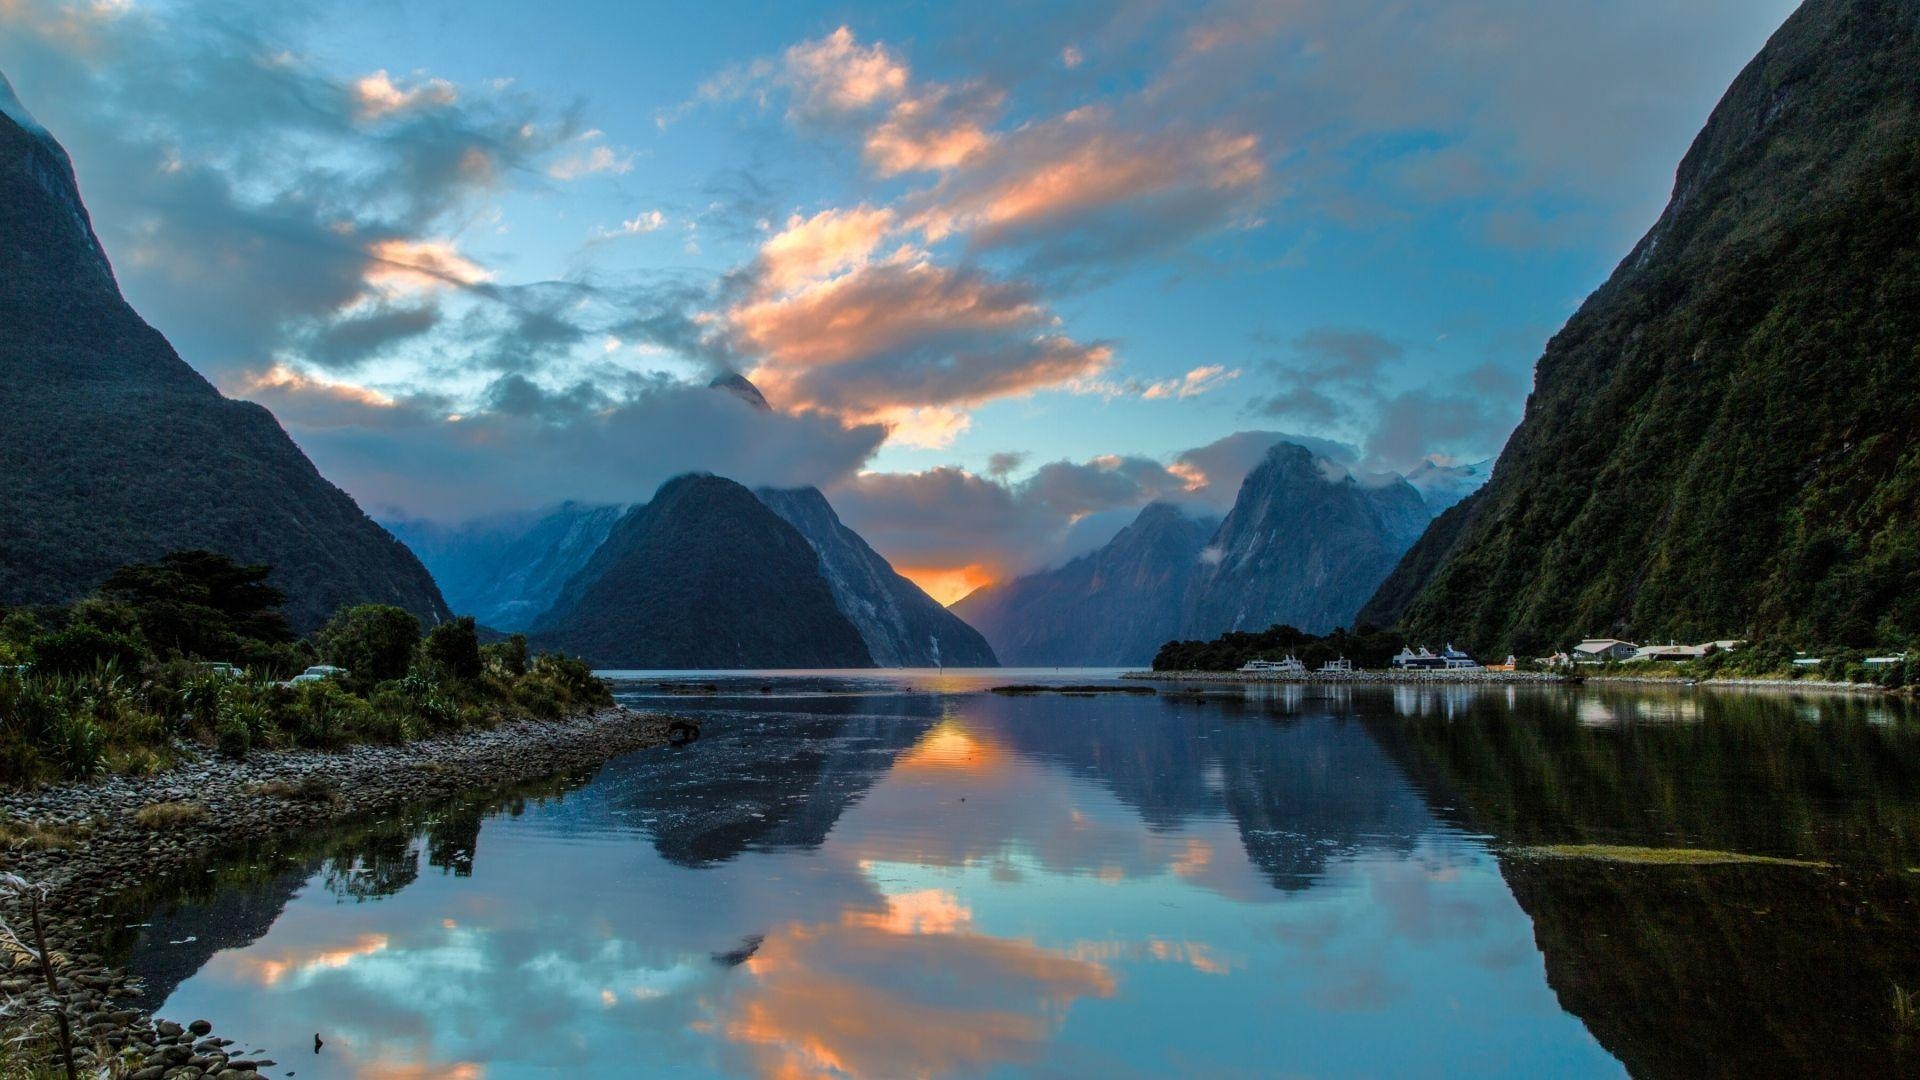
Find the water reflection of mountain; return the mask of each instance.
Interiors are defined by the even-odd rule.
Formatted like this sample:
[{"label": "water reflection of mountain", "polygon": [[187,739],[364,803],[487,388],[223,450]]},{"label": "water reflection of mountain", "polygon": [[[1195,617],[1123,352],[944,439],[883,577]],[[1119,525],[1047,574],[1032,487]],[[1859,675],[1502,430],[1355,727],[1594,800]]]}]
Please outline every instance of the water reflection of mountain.
[{"label": "water reflection of mountain", "polygon": [[1084,704],[1049,698],[996,699],[968,704],[968,719],[990,721],[1004,739],[1023,752],[1103,784],[1155,829],[1175,829],[1194,817],[1223,814],[1233,818],[1248,856],[1277,889],[1308,888],[1331,859],[1370,849],[1410,850],[1417,836],[1434,823],[1428,808],[1363,726],[1348,719],[1348,697],[1291,695],[1190,701],[1177,698],[1117,700],[1103,705],[1098,721],[1088,723]]},{"label": "water reflection of mountain", "polygon": [[821,844],[838,820],[939,717],[937,699],[914,696],[884,699],[884,715],[877,715],[873,698],[827,697],[769,702],[767,711],[728,715],[707,725],[707,733],[695,744],[681,751],[629,756],[608,779],[610,811],[628,822],[643,824],[660,856],[683,867],[709,866],[732,859],[744,850],[813,849]]},{"label": "water reflection of mountain", "polygon": [[1603,867],[1571,860],[1503,858],[1503,871],[1516,898],[1533,921],[1549,980],[1563,1007],[1580,1017],[1605,1048],[1640,1077],[1760,1076],[1912,1076],[1920,1074],[1920,1035],[1897,1022],[1893,991],[1920,985],[1920,920],[1913,883],[1890,875],[1844,875],[1777,867]]},{"label": "water reflection of mountain", "polygon": [[1762,695],[1585,692],[1397,702],[1392,715],[1370,710],[1368,725],[1391,755],[1464,827],[1490,833],[1503,845],[1574,843],[1696,848],[1831,861],[1834,870],[1755,865],[1694,866],[1619,864],[1504,854],[1502,872],[1533,925],[1558,998],[1636,1075],[1914,1075],[1920,1034],[1897,1025],[1894,990],[1920,990],[1920,880],[1906,869],[1920,860],[1920,734],[1911,724],[1886,724],[1873,704],[1842,698],[1814,700]]}]

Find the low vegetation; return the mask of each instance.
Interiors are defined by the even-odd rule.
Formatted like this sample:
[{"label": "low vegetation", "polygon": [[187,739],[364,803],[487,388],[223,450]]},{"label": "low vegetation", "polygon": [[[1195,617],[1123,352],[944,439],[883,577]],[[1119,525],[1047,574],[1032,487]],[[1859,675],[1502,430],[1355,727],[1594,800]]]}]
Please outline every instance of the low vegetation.
[{"label": "low vegetation", "polygon": [[[311,639],[295,638],[280,615],[281,593],[266,584],[268,567],[241,565],[213,552],[183,552],[116,570],[96,594],[64,607],[14,610],[0,614],[0,786],[163,768],[185,743],[240,759],[259,749],[298,747],[332,749],[359,742],[395,743],[520,718],[550,718],[611,703],[608,687],[581,662],[556,654],[531,655],[523,635],[483,645],[472,618],[451,619],[424,633],[417,618],[396,606],[360,605],[343,609]],[[318,662],[346,669],[342,675],[293,683],[292,677]]]},{"label": "low vegetation", "polygon": [[1151,664],[1155,671],[1232,671],[1255,659],[1280,660],[1291,654],[1312,670],[1344,656],[1358,669],[1388,668],[1391,658],[1406,645],[1406,639],[1397,633],[1363,625],[1352,631],[1341,628],[1323,636],[1310,634],[1291,626],[1277,625],[1260,632],[1231,632],[1209,641],[1170,641],[1162,646]]},{"label": "low vegetation", "polygon": [[204,821],[208,815],[208,809],[200,803],[185,801],[169,801],[147,805],[134,813],[134,822],[144,828],[158,830],[174,829]]}]

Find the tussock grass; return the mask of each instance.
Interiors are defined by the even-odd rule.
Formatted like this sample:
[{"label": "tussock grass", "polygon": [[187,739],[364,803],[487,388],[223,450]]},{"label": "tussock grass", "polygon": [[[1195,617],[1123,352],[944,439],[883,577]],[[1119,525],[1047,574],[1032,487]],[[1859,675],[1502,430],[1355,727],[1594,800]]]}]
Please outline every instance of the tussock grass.
[{"label": "tussock grass", "polygon": [[319,775],[308,775],[297,781],[273,780],[248,785],[244,790],[248,794],[266,798],[317,803],[331,803],[337,796],[333,783]]},{"label": "tussock grass", "polygon": [[1729,865],[1738,864],[1788,866],[1806,868],[1829,868],[1831,864],[1824,862],[1755,855],[1719,850],[1687,848],[1659,848],[1598,844],[1559,844],[1516,848],[1513,853],[1525,856],[1544,858],[1579,859],[1635,865]]},{"label": "tussock grass", "polygon": [[184,801],[171,801],[146,805],[134,814],[135,823],[145,828],[160,830],[178,828],[205,820],[208,815],[207,807],[199,803]]},{"label": "tussock grass", "polygon": [[0,849],[11,851],[33,851],[69,848],[86,837],[90,830],[84,825],[49,824],[19,820],[0,812]]}]

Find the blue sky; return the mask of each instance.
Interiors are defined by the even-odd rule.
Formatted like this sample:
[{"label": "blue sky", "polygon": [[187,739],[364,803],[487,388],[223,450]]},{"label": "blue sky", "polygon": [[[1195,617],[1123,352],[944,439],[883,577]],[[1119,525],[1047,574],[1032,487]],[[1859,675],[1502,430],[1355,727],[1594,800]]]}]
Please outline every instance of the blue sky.
[{"label": "blue sky", "polygon": [[[944,591],[1054,561],[1153,497],[1224,507],[1250,460],[1278,432],[1334,439],[1362,469],[1405,471],[1428,457],[1472,462],[1495,454],[1518,417],[1541,346],[1659,213],[1677,161],[1725,86],[1793,6],[1779,0],[1412,4],[1371,0],[1201,4],[209,4],[0,2],[0,70],[73,155],[83,191],[130,300],[222,391],[266,403],[324,471],[376,514],[452,521],[574,498],[638,502],[673,473],[701,467],[751,483],[818,484],[884,554]],[[772,414],[703,388],[725,370],[747,371],[768,394]]]}]

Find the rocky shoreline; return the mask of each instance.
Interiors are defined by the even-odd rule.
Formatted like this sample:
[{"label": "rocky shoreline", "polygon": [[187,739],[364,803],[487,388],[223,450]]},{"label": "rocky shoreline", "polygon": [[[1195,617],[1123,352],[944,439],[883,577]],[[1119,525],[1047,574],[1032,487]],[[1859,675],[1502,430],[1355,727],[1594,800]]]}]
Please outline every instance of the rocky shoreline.
[{"label": "rocky shoreline", "polygon": [[[47,887],[46,926],[56,978],[85,1076],[107,1075],[138,1080],[250,1075],[275,1065],[269,1058],[238,1054],[201,1019],[161,1020],[130,1004],[137,990],[130,976],[91,951],[89,915],[131,891],[195,867],[220,853],[333,821],[600,764],[615,755],[666,743],[670,718],[617,707],[554,721],[524,721],[397,746],[361,745],[337,752],[294,750],[259,752],[240,763],[204,754],[159,774],[0,793],[1,869]],[[9,948],[0,957],[0,1002],[44,988],[32,960]],[[28,1048],[31,1060],[54,1062],[56,1046],[51,1022],[40,1023]],[[25,1031],[10,1010],[0,1027],[5,1046]],[[21,912],[5,910],[10,925],[21,928]],[[15,1062],[0,1055],[0,1071]],[[57,1063],[46,1075],[65,1075]]]}]

